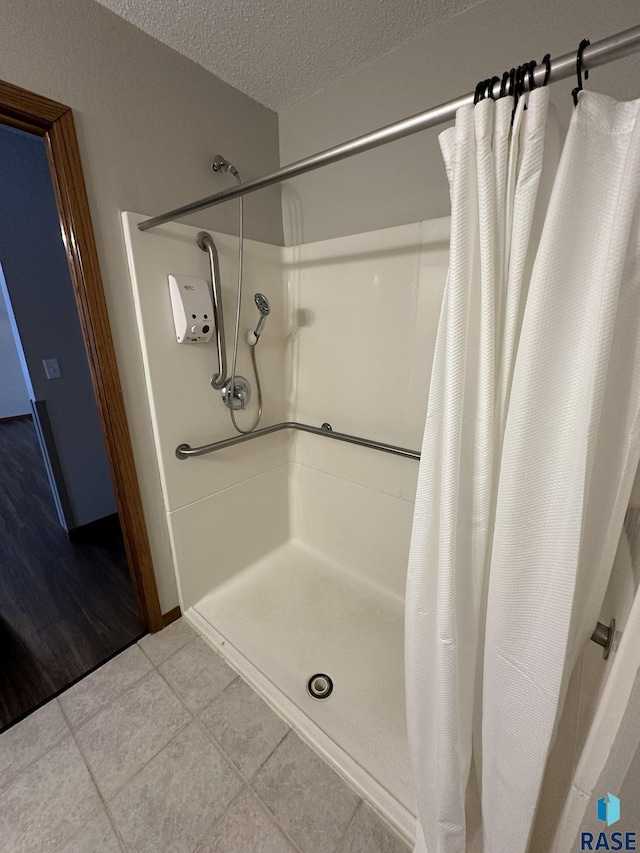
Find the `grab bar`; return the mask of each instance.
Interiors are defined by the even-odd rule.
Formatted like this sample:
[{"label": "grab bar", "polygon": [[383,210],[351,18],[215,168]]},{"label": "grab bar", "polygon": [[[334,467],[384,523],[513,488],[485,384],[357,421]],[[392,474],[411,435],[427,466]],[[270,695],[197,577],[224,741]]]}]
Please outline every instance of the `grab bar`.
[{"label": "grab bar", "polygon": [[222,389],[227,381],[226,347],[222,298],[220,284],[220,275],[217,249],[211,235],[204,231],[200,231],[196,238],[197,245],[209,255],[212,285],[212,297],[219,372],[211,377],[211,386],[217,390]]},{"label": "grab bar", "polygon": [[340,441],[389,453],[395,455],[416,460],[420,460],[420,452],[393,445],[375,441],[344,433],[335,432],[328,423],[323,424],[320,428],[292,421],[280,423],[251,432],[197,447],[192,447],[188,444],[182,444],[177,447],[175,452],[178,459],[184,459],[194,456],[200,456],[226,448],[263,436],[287,429],[297,430],[327,437]]}]

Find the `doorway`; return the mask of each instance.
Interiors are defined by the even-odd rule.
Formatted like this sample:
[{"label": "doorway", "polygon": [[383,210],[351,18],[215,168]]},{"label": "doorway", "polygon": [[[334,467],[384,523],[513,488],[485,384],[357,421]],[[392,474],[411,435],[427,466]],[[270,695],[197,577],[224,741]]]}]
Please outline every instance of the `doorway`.
[{"label": "doorway", "polygon": [[[2,354],[7,350],[6,329],[10,329],[24,385],[16,413],[0,409],[0,525],[3,529],[0,569],[0,731],[150,630],[158,630],[163,624],[115,360],[71,111],[66,107],[0,81],[0,157],[3,136],[36,157],[24,167],[45,172],[49,196],[27,212],[31,239],[21,246],[5,234],[15,223],[4,215],[4,276],[0,275]],[[49,233],[40,235],[39,209],[50,204]],[[33,173],[29,171],[24,201],[33,190]],[[14,369],[12,390],[20,397],[20,390]],[[20,273],[19,252],[23,250],[24,270]],[[43,258],[48,243],[53,255]],[[36,288],[44,288],[41,301]]]}]

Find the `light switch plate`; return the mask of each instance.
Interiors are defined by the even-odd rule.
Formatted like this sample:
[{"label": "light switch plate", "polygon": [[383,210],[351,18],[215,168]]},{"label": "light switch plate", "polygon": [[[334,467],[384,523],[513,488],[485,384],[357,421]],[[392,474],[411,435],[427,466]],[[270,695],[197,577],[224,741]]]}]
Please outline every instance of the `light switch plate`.
[{"label": "light switch plate", "polygon": [[44,369],[47,379],[54,379],[61,378],[61,373],[58,361],[56,358],[52,358],[48,359],[44,359],[43,362]]}]

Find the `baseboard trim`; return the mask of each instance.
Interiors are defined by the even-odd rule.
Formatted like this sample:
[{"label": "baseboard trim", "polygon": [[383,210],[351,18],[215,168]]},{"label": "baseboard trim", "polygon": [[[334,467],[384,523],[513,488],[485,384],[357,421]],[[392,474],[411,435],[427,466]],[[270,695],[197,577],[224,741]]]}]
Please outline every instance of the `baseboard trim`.
[{"label": "baseboard trim", "polygon": [[69,538],[73,541],[87,541],[104,539],[106,537],[118,537],[122,536],[118,513],[112,513],[68,530]]},{"label": "baseboard trim", "polygon": [[181,617],[181,609],[179,605],[162,615],[163,622],[163,626],[166,627]]},{"label": "baseboard trim", "polygon": [[0,423],[5,423],[20,420],[32,419],[31,413],[27,413],[23,414],[4,417],[0,418]]}]

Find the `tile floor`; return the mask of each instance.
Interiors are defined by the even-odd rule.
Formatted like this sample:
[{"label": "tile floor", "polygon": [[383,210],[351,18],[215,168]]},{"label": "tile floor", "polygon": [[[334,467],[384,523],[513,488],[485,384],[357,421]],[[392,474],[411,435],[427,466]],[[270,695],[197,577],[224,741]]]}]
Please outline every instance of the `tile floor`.
[{"label": "tile floor", "polygon": [[408,849],[359,798],[261,699],[182,619],[157,635],[149,635],[0,736],[0,843],[3,853],[247,853],[408,853]]}]

